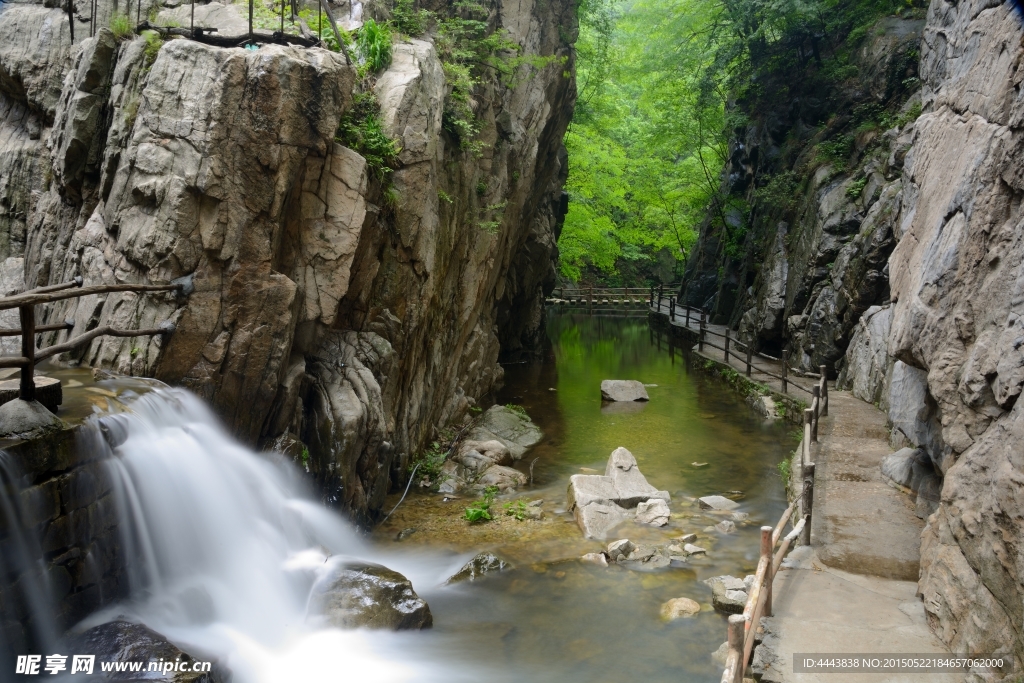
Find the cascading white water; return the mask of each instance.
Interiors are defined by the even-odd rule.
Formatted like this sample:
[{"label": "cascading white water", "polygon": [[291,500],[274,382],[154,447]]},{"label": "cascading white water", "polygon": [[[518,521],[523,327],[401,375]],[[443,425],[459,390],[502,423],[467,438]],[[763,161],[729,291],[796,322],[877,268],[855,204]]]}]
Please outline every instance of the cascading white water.
[{"label": "cascading white water", "polygon": [[282,681],[455,681],[461,677],[427,661],[424,645],[430,634],[351,631],[318,628],[307,619],[306,604],[310,589],[328,554],[381,562],[407,575],[421,594],[439,585],[457,558],[393,556],[384,558],[367,545],[353,527],[312,499],[292,465],[249,450],[233,440],[199,399],[179,389],[157,389],[133,401],[129,411],[92,420],[97,446],[110,450],[105,461],[113,476],[130,569],[131,599],[89,618],[84,625],[98,624],[120,615],[156,630],[199,658],[208,655],[224,663],[238,683],[278,683]]}]

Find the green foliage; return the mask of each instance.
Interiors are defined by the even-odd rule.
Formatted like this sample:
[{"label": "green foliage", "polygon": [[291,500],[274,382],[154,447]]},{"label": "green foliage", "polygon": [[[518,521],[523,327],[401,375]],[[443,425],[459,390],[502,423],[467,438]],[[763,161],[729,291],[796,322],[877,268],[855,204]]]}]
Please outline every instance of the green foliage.
[{"label": "green foliage", "polygon": [[117,41],[122,41],[134,35],[134,29],[128,16],[118,13],[111,16],[109,27]]},{"label": "green foliage", "polygon": [[505,404],[505,408],[510,411],[522,420],[529,422],[530,418],[524,407],[520,405],[514,404],[508,403],[510,404]]},{"label": "green foliage", "polygon": [[450,204],[454,202],[453,198],[447,193],[445,191],[438,189],[438,196],[440,200]]},{"label": "green foliage", "polygon": [[490,509],[498,492],[498,488],[493,486],[489,486],[484,491],[482,498],[476,501],[469,506],[465,508],[464,519],[472,523],[474,523],[492,519],[491,513]]},{"label": "green foliage", "polygon": [[451,5],[451,14],[437,22],[435,45],[444,70],[448,92],[444,106],[442,122],[444,127],[458,142],[461,148],[479,156],[483,146],[476,138],[481,129],[482,124],[473,108],[473,90],[486,78],[497,77],[499,84],[512,88],[523,75],[523,67],[542,68],[557,58],[522,54],[520,45],[511,39],[505,29],[491,30],[488,22],[489,12],[483,5],[472,0],[456,0]]},{"label": "green foliage", "polygon": [[[847,188],[846,195],[851,201],[856,201],[861,195],[869,179],[865,176],[851,183],[851,185]],[[832,264],[829,264],[830,268]]]},{"label": "green foliage", "polygon": [[310,456],[308,448],[304,444],[302,450],[300,457],[300,460],[303,467],[308,473],[309,467]]},{"label": "green foliage", "polygon": [[840,136],[835,139],[825,141],[818,144],[816,151],[816,157],[820,162],[833,164],[838,172],[845,169],[853,150],[854,138],[849,134]]},{"label": "green foliage", "polygon": [[372,19],[368,19],[358,31],[356,39],[356,47],[357,53],[365,68],[371,73],[377,73],[385,69],[391,64],[392,56],[392,34],[388,23],[378,23]]},{"label": "green foliage", "polygon": [[143,53],[144,57],[144,68],[149,68],[155,60],[164,42],[158,32],[146,30],[142,32],[142,36],[145,42]]},{"label": "green foliage", "polygon": [[791,469],[793,454],[777,464],[777,468],[780,476],[784,482],[789,482],[791,474]]},{"label": "green foliage", "polygon": [[526,518],[527,512],[527,504],[522,498],[514,502],[507,502],[503,507],[505,515],[514,517],[518,521],[522,521]]},{"label": "green foliage", "polygon": [[447,457],[447,450],[443,448],[438,441],[434,441],[427,450],[420,454],[420,457],[410,464],[410,470],[418,464],[419,466],[418,473],[424,477],[430,482],[432,487],[436,487],[440,482],[439,480],[443,465]]},{"label": "green foliage", "polygon": [[784,215],[790,213],[796,209],[799,184],[797,174],[791,171],[787,171],[766,177],[767,181],[755,191],[755,197],[762,211],[771,213]]},{"label": "green foliage", "polygon": [[434,14],[427,10],[415,10],[413,0],[396,0],[395,4],[391,11],[391,23],[398,32],[414,37],[422,35],[426,30]]},{"label": "green foliage", "polygon": [[380,117],[380,105],[373,91],[369,90],[355,95],[353,105],[341,118],[336,136],[338,142],[360,153],[367,161],[368,167],[377,179],[383,182],[388,179],[395,163],[400,149],[396,141],[392,140],[384,130]]}]

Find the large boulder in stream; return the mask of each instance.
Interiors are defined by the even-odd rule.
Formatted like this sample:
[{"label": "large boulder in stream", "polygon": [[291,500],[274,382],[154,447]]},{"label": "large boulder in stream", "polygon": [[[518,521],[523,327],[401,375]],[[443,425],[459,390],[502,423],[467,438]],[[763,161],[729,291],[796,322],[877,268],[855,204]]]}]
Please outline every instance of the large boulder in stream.
[{"label": "large boulder in stream", "polygon": [[649,397],[645,387],[641,382],[634,380],[603,380],[601,384],[602,401],[617,402],[649,401]]},{"label": "large boulder in stream", "polygon": [[661,491],[649,484],[637,465],[635,457],[625,448],[619,446],[611,455],[607,463],[605,475],[571,475],[567,493],[567,509],[574,514],[577,523],[586,537],[601,540],[607,539],[612,531],[630,516],[629,509],[656,499],[661,505],[650,506],[655,512],[647,523],[667,524],[669,514],[667,503],[671,496],[665,491]]},{"label": "large boulder in stream", "polygon": [[396,630],[408,630],[430,628],[433,622],[429,606],[415,592],[410,581],[401,574],[380,565],[355,562],[336,562],[318,579],[311,590],[309,613],[316,621],[340,628],[361,628]]},{"label": "large boulder in stream", "polygon": [[[179,661],[189,663],[206,660],[201,656],[195,657],[183,651],[160,634],[143,625],[119,620],[96,626],[70,639],[67,649],[74,653],[96,655],[96,662],[151,662],[162,661],[171,663]],[[227,679],[215,666],[208,672],[147,672],[141,676],[136,672],[102,672],[96,663],[93,674],[86,680],[117,681],[136,681],[141,680],[174,683],[219,683]]]},{"label": "large boulder in stream", "polygon": [[527,450],[542,439],[542,431],[520,412],[501,405],[495,405],[482,414],[466,436],[467,440],[480,442],[499,441],[508,449],[513,460],[520,460]]}]

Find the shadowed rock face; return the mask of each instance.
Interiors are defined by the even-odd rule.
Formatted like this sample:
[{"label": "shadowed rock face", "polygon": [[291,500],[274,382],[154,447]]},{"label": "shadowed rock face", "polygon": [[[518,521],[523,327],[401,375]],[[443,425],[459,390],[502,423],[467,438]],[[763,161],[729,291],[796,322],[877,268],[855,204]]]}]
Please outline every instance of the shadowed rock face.
[{"label": "shadowed rock face", "polygon": [[432,626],[432,616],[428,606],[414,591],[411,583],[402,575],[385,567],[373,564],[341,563],[314,584],[310,599],[310,613],[327,624],[339,628],[363,628],[397,630],[424,629]]},{"label": "shadowed rock face", "polygon": [[[181,650],[160,634],[143,625],[124,621],[113,621],[94,627],[71,639],[70,647],[73,651],[95,655],[97,663],[93,674],[104,681],[125,681],[140,680],[138,673],[101,673],[98,662],[155,662],[160,661],[173,662],[180,661],[189,663],[189,669],[197,658]],[[225,679],[217,670],[208,672],[148,672],[144,680],[161,681],[169,683],[216,683]]]},{"label": "shadowed rock face", "polygon": [[355,70],[337,53],[272,46],[255,51],[216,48],[184,40],[168,40],[149,64],[141,38],[118,43],[106,29],[72,47],[56,11],[29,4],[0,12],[0,35],[15,36],[0,47],[0,254],[23,259],[27,287],[62,282],[81,272],[87,283],[164,282],[187,276],[195,285],[190,297],[106,295],[55,304],[40,314],[44,321],[75,319],[74,335],[98,325],[145,326],[170,318],[178,329],[168,339],[100,339],[62,359],[181,384],[203,396],[242,440],[308,450],[308,465],[330,500],[364,521],[375,517],[388,490],[407,475],[410,458],[428,442],[434,427],[456,420],[502,380],[498,350],[523,351],[540,331],[543,290],[553,284],[554,237],[564,213],[561,188],[567,168],[561,141],[575,102],[572,56],[575,16],[568,0],[491,9],[491,26],[502,27],[531,54],[552,57],[551,64],[522,73],[513,89],[489,80],[475,93],[482,154],[461,149],[441,125],[447,84],[432,42],[414,39],[395,43],[393,64],[375,80],[385,128],[402,149],[392,180],[397,199],[388,198],[360,155],[334,142],[338,121],[351,104]]}]

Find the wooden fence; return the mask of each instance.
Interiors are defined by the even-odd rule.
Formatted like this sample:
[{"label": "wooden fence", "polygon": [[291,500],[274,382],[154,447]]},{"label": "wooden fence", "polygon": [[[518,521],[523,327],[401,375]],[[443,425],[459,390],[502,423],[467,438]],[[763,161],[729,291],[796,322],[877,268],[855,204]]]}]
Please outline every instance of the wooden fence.
[{"label": "wooden fence", "polygon": [[637,288],[622,287],[618,288],[580,287],[574,288],[560,287],[555,289],[547,299],[548,304],[559,305],[595,307],[618,307],[645,308],[648,304],[648,288],[641,287]]},{"label": "wooden fence", "polygon": [[[720,683],[742,683],[750,661],[761,616],[772,616],[772,595],[774,578],[793,541],[800,537],[801,544],[810,546],[813,505],[814,464],[811,460],[811,444],[817,442],[819,417],[828,415],[828,400],[827,381],[823,372],[818,384],[813,387],[811,407],[804,410],[804,433],[799,454],[803,484],[800,492],[783,514],[775,527],[765,526],[761,527],[760,558],[745,608],[741,615],[730,615],[728,622],[728,651],[726,663]],[[780,539],[782,533],[799,505],[800,517],[788,535]]]},{"label": "wooden fence", "polygon": [[30,401],[35,400],[35,388],[34,371],[36,363],[52,356],[69,351],[99,336],[130,337],[169,334],[174,331],[174,325],[168,321],[155,328],[138,330],[125,330],[107,326],[95,328],[63,343],[37,350],[35,346],[35,334],[42,332],[73,328],[71,320],[60,324],[35,326],[35,306],[66,299],[102,293],[127,292],[185,291],[187,286],[183,283],[175,283],[164,285],[142,285],[128,284],[83,286],[83,279],[79,276],[70,282],[38,288],[19,294],[0,298],[0,310],[19,309],[20,328],[0,330],[0,336],[21,336],[21,356],[0,356],[0,368],[20,367],[19,399]]}]

